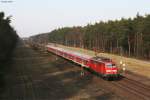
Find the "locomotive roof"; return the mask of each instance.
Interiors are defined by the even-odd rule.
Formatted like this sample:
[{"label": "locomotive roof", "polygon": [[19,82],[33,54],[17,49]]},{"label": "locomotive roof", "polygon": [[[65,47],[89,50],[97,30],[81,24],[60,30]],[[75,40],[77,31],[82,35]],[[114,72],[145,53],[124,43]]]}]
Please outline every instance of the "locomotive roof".
[{"label": "locomotive roof", "polygon": [[112,60],[110,58],[102,57],[96,56],[98,57],[93,57],[92,59],[93,61],[102,62],[102,61],[105,62],[110,62]]}]

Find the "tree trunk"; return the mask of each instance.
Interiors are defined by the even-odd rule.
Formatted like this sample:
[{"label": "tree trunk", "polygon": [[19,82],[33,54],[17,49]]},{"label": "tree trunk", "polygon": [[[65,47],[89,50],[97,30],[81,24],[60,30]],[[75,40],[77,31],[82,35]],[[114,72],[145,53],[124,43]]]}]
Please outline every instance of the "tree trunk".
[{"label": "tree trunk", "polygon": [[131,45],[130,40],[128,35],[128,56],[130,56],[131,52]]}]

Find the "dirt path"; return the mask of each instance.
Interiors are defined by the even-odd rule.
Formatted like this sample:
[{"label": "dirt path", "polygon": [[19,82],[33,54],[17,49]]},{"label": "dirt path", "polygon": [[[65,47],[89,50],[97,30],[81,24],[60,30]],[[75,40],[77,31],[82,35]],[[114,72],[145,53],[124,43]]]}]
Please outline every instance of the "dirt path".
[{"label": "dirt path", "polygon": [[[67,99],[76,100],[83,99],[96,100],[94,99],[103,100],[127,100],[125,99],[134,100],[143,100],[148,98],[143,98],[139,96],[136,96],[137,94],[131,92],[127,92],[127,90],[116,85],[119,82],[112,82],[106,81],[95,75],[91,74],[89,74],[83,77],[80,76],[80,67],[63,59],[51,54],[46,54],[35,51],[30,48],[25,46],[26,45],[19,45],[16,49],[14,55],[12,65],[11,65],[9,73],[5,75],[5,80],[6,86],[5,84],[4,90],[0,95],[0,100],[58,100]],[[128,85],[128,82],[124,83]],[[120,84],[122,84],[120,80]]]}]

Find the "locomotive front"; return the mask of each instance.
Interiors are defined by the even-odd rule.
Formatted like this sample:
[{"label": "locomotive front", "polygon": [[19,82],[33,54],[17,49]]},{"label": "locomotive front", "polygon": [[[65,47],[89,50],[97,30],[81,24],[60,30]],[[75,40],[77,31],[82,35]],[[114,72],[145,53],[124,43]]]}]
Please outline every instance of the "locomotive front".
[{"label": "locomotive front", "polygon": [[118,69],[115,63],[111,62],[105,62],[105,76],[108,77],[118,77],[119,73],[118,75]]}]

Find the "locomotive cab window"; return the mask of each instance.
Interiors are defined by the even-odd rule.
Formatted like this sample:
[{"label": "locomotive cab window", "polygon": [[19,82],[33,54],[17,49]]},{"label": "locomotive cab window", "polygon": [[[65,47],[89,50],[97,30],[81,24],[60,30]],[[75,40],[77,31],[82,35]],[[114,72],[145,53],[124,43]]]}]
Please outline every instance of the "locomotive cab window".
[{"label": "locomotive cab window", "polygon": [[112,68],[116,67],[115,64],[113,64],[109,63],[111,64],[106,64],[107,69],[108,68]]}]

